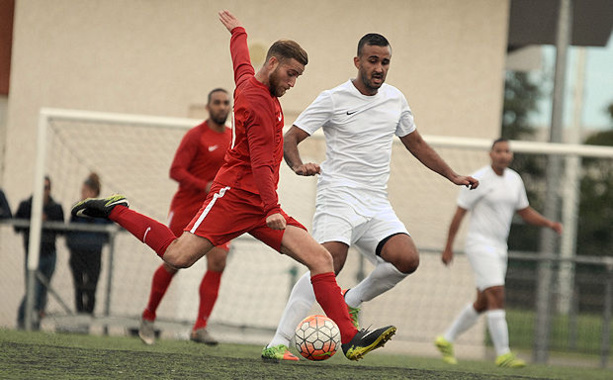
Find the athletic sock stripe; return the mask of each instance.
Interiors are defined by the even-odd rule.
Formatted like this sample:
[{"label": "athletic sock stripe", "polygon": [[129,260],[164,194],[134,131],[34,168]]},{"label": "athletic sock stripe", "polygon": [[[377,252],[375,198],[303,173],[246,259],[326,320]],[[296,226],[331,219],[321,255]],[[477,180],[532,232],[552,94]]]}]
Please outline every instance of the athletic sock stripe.
[{"label": "athletic sock stripe", "polygon": [[211,209],[218,199],[224,196],[227,190],[231,189],[228,185],[227,187],[222,188],[218,193],[214,194],[213,198],[209,204],[207,206],[198,219],[195,223],[193,227],[190,231],[191,233],[195,233],[195,232],[199,227]]}]

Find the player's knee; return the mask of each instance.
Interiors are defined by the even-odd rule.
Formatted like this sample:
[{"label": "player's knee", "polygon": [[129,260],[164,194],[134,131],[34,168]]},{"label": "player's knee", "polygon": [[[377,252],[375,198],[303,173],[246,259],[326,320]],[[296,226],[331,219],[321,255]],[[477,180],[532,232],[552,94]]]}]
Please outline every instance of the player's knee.
[{"label": "player's knee", "polygon": [[328,251],[324,250],[322,250],[318,255],[318,261],[322,264],[320,265],[324,266],[333,270],[334,266],[333,261],[333,259],[331,255]]},{"label": "player's knee", "polygon": [[401,272],[408,275],[416,271],[419,266],[420,261],[419,259],[419,255],[412,255],[405,257],[397,263],[394,264],[397,269]]},{"label": "player's knee", "polygon": [[226,261],[224,260],[215,260],[211,262],[208,265],[207,269],[210,270],[217,272],[223,272],[225,269],[226,265]]},{"label": "player's knee", "polygon": [[176,274],[178,272],[178,268],[175,267],[171,265],[167,262],[164,262],[164,268],[166,271],[167,272],[172,275]]},{"label": "player's knee", "polygon": [[195,261],[190,259],[190,258],[183,255],[173,255],[172,252],[166,252],[163,257],[164,261],[172,267],[179,269],[188,268],[193,265]]},{"label": "player's knee", "polygon": [[309,258],[309,263],[306,264],[312,272],[322,273],[325,272],[332,272],[334,268],[333,264],[333,260],[331,254],[326,250],[322,248],[315,251],[313,253]]},{"label": "player's knee", "polygon": [[227,256],[227,252],[223,250],[219,249],[212,249],[207,255],[207,269],[217,272],[223,272],[226,266]]}]

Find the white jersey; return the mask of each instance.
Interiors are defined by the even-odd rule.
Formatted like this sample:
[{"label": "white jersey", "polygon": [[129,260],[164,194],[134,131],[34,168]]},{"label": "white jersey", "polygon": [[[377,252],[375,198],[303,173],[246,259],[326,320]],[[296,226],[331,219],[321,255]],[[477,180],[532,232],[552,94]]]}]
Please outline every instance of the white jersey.
[{"label": "white jersey", "polygon": [[485,244],[499,248],[507,249],[507,241],[513,216],[515,211],[523,209],[529,206],[524,184],[519,174],[510,168],[505,169],[502,176],[498,176],[489,165],[471,175],[479,180],[479,186],[475,189],[461,188],[457,203],[459,207],[471,211],[471,217],[466,242],[467,249],[476,244]]},{"label": "white jersey", "polygon": [[390,85],[383,84],[375,95],[367,96],[360,93],[350,80],[332,89],[324,91],[301,113],[294,124],[311,135],[322,127],[326,140],[326,159],[321,165],[321,173],[318,184],[319,190],[330,187],[346,187],[373,191],[377,193],[386,194],[387,184],[389,177],[393,136],[403,137],[413,132],[415,127],[412,113],[404,96],[398,89]]}]

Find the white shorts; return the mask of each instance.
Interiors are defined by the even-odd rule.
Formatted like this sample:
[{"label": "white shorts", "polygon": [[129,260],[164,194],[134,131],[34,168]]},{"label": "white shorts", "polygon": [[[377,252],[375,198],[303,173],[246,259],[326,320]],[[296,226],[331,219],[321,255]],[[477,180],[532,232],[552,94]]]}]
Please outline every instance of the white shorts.
[{"label": "white shorts", "polygon": [[477,289],[481,291],[494,286],[504,286],[508,260],[507,249],[484,244],[474,245],[467,245],[465,250],[471,266],[473,270]]},{"label": "white shorts", "polygon": [[318,191],[315,212],[313,222],[313,236],[320,243],[337,241],[355,247],[375,266],[377,262],[376,249],[380,242],[393,235],[401,233],[409,235],[405,226],[398,218],[386,197],[375,196],[371,193],[354,189],[334,190],[328,189],[324,191]]}]

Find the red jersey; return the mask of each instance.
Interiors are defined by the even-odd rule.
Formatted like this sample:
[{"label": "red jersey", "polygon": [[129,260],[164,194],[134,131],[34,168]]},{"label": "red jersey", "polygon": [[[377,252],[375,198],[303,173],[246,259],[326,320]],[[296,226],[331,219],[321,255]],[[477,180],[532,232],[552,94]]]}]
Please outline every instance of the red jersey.
[{"label": "red jersey", "polygon": [[263,204],[263,210],[266,216],[281,212],[276,190],[278,185],[280,165],[283,157],[283,135],[284,119],[282,109],[278,98],[270,93],[270,89],[255,78],[255,71],[251,65],[247,43],[247,34],[244,28],[238,27],[233,29],[230,44],[236,88],[234,92],[233,127],[233,142],[231,148],[226,152],[225,163],[219,171],[215,179],[218,183],[250,192],[259,195]]},{"label": "red jersey", "polygon": [[194,216],[207,196],[206,187],[207,183],[213,180],[217,172],[224,162],[224,155],[230,145],[232,133],[230,128],[226,128],[224,132],[220,132],[210,129],[206,121],[191,129],[184,135],[178,148],[170,168],[169,176],[180,184],[171,202],[171,212],[180,213],[189,213],[186,217],[188,222]]}]

